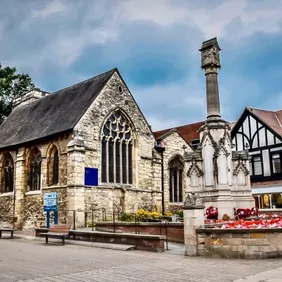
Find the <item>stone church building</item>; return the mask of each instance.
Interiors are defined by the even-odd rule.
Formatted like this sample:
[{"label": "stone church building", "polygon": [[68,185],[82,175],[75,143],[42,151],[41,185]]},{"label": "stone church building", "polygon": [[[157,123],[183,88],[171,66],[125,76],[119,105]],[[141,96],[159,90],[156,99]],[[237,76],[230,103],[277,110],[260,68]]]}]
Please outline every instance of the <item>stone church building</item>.
[{"label": "stone church building", "polygon": [[[38,227],[44,225],[46,216],[43,207],[44,192],[58,192],[59,222],[69,220],[70,211],[76,210],[76,223],[83,226],[85,222],[85,215],[93,206],[97,210],[104,209],[109,215],[113,210],[121,212],[135,212],[141,208],[158,211],[182,205],[186,194],[192,192],[198,193],[207,206],[213,205],[219,208],[219,217],[226,213],[232,215],[234,207],[254,207],[254,201],[251,195],[248,152],[232,152],[230,128],[229,123],[221,119],[217,75],[217,71],[220,67],[219,48],[216,37],[203,43],[201,50],[202,58],[202,67],[205,71],[207,91],[207,120],[202,123],[199,130],[193,130],[200,124],[190,125],[191,129],[184,134],[181,130],[173,129],[153,133],[150,127],[118,70],[114,69],[51,94],[35,90],[14,101],[14,109],[0,127],[0,170],[1,174],[0,219],[1,223],[14,221],[15,227],[20,228]],[[88,169],[98,170],[98,185],[90,185],[85,182]],[[155,145],[160,143],[165,146],[165,151],[161,153]]]},{"label": "stone church building", "polygon": [[[0,165],[1,177],[0,216],[1,222],[9,222],[15,218],[15,227],[20,228],[26,228],[44,225],[46,216],[43,210],[43,196],[45,192],[58,192],[59,221],[64,221],[70,210],[76,210],[77,223],[84,224],[85,212],[90,211],[92,203],[96,209],[104,208],[109,214],[114,209],[127,212],[135,212],[139,207],[161,211],[161,156],[154,148],[156,138],[118,70],[114,69],[74,85],[50,94],[45,92],[33,90],[14,102],[14,109],[0,128]],[[173,180],[175,187],[173,196],[174,202],[182,203],[185,186],[185,180],[183,176],[183,163],[181,159],[183,154],[183,145],[188,150],[193,150],[177,132],[171,132],[166,139],[167,149],[164,154],[165,204],[167,209],[169,200],[168,185],[168,165],[175,172]],[[85,168],[98,168],[98,186],[86,186],[84,182],[85,174]]]}]

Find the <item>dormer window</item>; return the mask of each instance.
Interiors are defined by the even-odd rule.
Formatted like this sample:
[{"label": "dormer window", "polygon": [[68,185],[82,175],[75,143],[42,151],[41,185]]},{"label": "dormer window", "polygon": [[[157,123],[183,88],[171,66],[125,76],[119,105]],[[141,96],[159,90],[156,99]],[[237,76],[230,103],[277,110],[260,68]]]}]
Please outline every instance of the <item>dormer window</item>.
[{"label": "dormer window", "polygon": [[198,139],[193,139],[195,140],[191,140],[190,143],[190,144],[193,149],[197,149],[197,148],[200,144],[200,140]]}]

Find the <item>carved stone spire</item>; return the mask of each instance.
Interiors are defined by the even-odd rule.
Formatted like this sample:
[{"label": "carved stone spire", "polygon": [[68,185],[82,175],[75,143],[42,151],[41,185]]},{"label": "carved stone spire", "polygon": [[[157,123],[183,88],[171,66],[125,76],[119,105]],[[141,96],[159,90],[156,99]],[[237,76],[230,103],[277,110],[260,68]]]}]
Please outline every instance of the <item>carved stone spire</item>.
[{"label": "carved stone spire", "polygon": [[218,70],[221,66],[220,61],[219,51],[221,50],[219,46],[216,37],[206,41],[202,43],[202,48],[198,51],[201,51],[201,68],[205,70],[206,80],[206,85],[207,107],[207,119],[221,119],[220,108],[219,94],[218,85],[218,80],[217,76],[218,74]]}]

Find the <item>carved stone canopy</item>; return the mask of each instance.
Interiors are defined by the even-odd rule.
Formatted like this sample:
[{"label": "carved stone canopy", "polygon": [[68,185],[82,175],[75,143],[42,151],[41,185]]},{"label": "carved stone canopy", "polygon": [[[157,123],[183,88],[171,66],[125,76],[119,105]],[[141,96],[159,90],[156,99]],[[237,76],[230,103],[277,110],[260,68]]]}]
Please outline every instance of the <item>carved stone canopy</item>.
[{"label": "carved stone canopy", "polygon": [[198,51],[201,51],[201,67],[203,68],[207,68],[213,66],[220,68],[221,66],[220,62],[220,58],[219,51],[221,50],[218,44],[217,39],[216,37],[209,40],[203,42],[202,45],[201,49]]},{"label": "carved stone canopy", "polygon": [[199,196],[199,194],[195,194],[195,193],[188,192],[184,201],[184,209],[195,209],[204,208],[204,206],[202,200]]}]

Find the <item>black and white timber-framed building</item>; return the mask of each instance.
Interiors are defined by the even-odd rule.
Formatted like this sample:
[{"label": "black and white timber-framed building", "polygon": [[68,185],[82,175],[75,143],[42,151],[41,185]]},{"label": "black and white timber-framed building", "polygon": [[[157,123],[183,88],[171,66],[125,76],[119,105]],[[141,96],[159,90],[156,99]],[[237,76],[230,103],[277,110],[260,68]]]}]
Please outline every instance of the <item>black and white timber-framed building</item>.
[{"label": "black and white timber-framed building", "polygon": [[259,209],[266,210],[273,210],[282,209],[282,110],[278,111],[270,111],[246,107],[238,120],[232,128],[232,142],[236,151],[249,150],[250,160],[250,173],[252,189],[252,193],[255,198],[256,205]]}]

